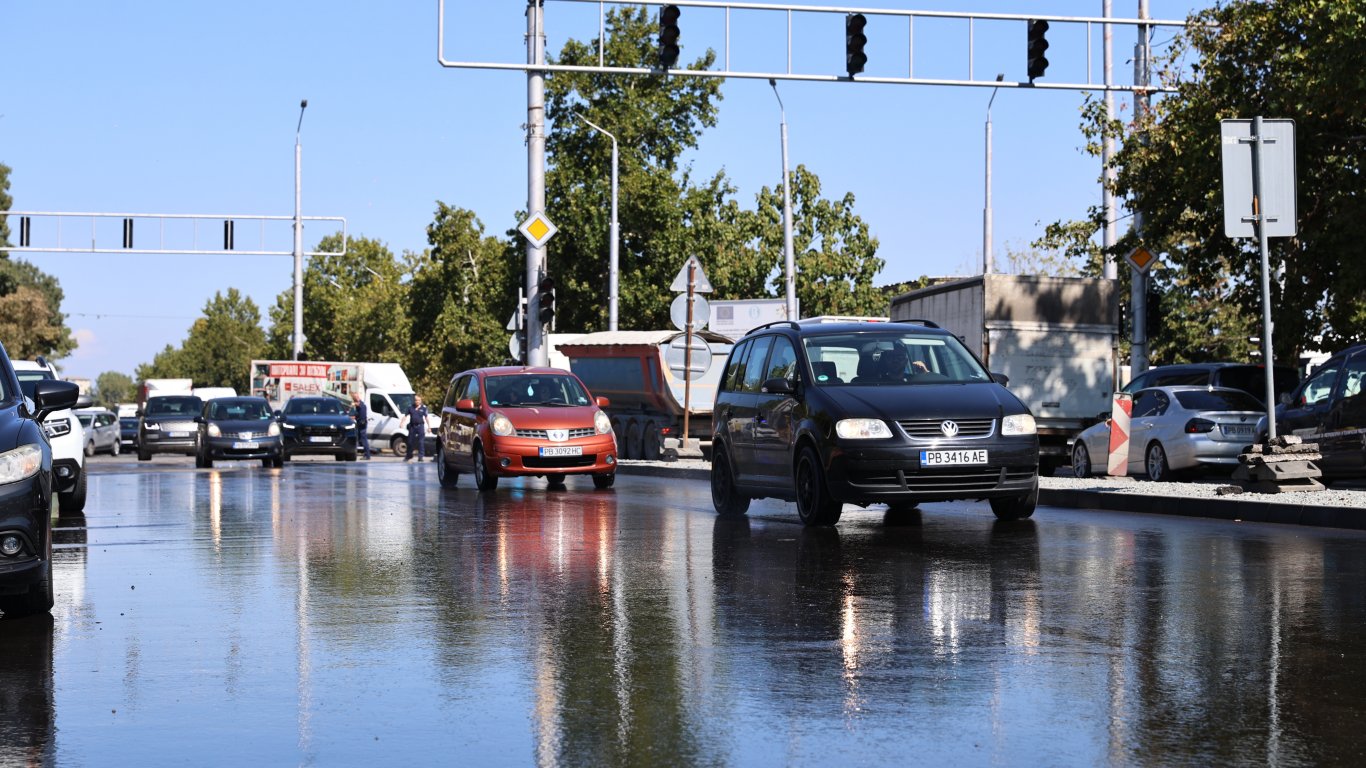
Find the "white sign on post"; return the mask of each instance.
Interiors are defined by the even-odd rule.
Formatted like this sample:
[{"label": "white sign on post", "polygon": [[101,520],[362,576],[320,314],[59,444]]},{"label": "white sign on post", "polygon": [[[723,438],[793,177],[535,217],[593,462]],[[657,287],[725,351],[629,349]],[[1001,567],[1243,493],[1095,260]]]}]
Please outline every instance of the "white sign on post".
[{"label": "white sign on post", "polygon": [[[1266,237],[1294,237],[1297,232],[1295,141],[1295,125],[1293,120],[1283,119],[1262,119],[1261,213],[1265,217]],[[1257,238],[1254,220],[1253,148],[1254,142],[1252,119],[1221,120],[1221,148],[1225,233],[1230,238]]]}]

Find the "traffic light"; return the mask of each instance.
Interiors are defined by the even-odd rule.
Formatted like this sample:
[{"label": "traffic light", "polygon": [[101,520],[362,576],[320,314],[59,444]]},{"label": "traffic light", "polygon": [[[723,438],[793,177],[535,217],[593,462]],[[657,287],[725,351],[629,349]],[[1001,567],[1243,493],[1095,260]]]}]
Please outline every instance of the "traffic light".
[{"label": "traffic light", "polygon": [[866,24],[866,17],[858,12],[846,15],[846,70],[850,77],[862,72],[867,62],[867,57],[864,51],[867,40],[864,31]]},{"label": "traffic light", "polygon": [[538,285],[537,308],[537,316],[541,324],[551,324],[555,315],[555,284],[553,278],[547,277],[542,279]]},{"label": "traffic light", "polygon": [[679,43],[680,31],[678,24],[680,9],[675,5],[667,5],[662,8],[660,14],[659,57],[660,66],[665,69],[676,66],[680,53]]},{"label": "traffic light", "polygon": [[1032,84],[1034,79],[1043,76],[1049,64],[1044,54],[1050,45],[1044,37],[1049,28],[1049,23],[1045,20],[1032,20],[1027,21],[1027,72],[1029,80]]}]

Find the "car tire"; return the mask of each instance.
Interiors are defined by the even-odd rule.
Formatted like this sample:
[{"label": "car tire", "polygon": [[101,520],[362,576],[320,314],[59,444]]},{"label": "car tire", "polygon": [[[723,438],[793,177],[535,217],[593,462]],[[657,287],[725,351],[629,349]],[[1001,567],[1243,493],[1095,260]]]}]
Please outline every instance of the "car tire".
[{"label": "car tire", "polygon": [[84,455],[87,457],[93,457],[96,452],[95,442],[91,440],[87,441],[84,447]]},{"label": "car tire", "polygon": [[202,455],[197,451],[194,457],[195,468],[205,468],[204,459]]},{"label": "car tire", "polygon": [[592,476],[594,487],[599,490],[606,490],[613,486],[615,478],[615,473],[607,474],[596,474]]},{"label": "car tire", "polygon": [[16,618],[38,614],[49,613],[55,604],[55,597],[53,585],[52,550],[52,533],[50,528],[48,532],[47,551],[38,580],[32,584],[26,593],[17,595],[0,596],[0,612],[4,613],[6,618]]},{"label": "car tire", "polygon": [[278,469],[283,467],[284,460],[282,455],[276,455],[272,460],[272,466]]},{"label": "car tire", "polygon": [[408,450],[406,438],[402,436],[396,435],[390,440],[390,446],[393,453],[399,458],[406,459],[408,454]]},{"label": "car tire", "polygon": [[75,485],[71,491],[58,493],[59,509],[63,512],[82,512],[86,503],[87,491],[87,472],[81,468]]},{"label": "car tire", "polygon": [[1168,482],[1174,480],[1174,474],[1169,465],[1165,451],[1161,444],[1155,441],[1149,445],[1145,453],[1145,466],[1148,478],[1155,482]]},{"label": "car tire", "polygon": [[214,465],[214,459],[211,453],[206,452],[204,455],[203,464],[205,468],[212,468]]},{"label": "car tire", "polygon": [[352,451],[344,455],[344,460],[349,462],[353,462],[357,460],[358,454],[356,451]]},{"label": "car tire", "polygon": [[649,461],[656,461],[660,460],[661,443],[659,423],[649,420],[643,427],[641,442],[641,459]]},{"label": "car tire", "polygon": [[346,457],[342,454],[334,454],[334,461],[345,461]]},{"label": "car tire", "polygon": [[264,468],[271,468],[273,465],[273,458],[267,457],[262,459],[261,460]]},{"label": "car tire", "polygon": [[120,441],[116,440],[113,444],[111,450],[111,456],[119,456],[121,453],[121,445]]},{"label": "car tire", "polygon": [[137,455],[138,461],[148,461],[151,459],[151,455],[149,452],[139,449]]},{"label": "car tire", "polygon": [[1088,478],[1092,473],[1092,467],[1089,452],[1084,441],[1078,439],[1074,444],[1072,455],[1072,470],[1075,477],[1080,478]]},{"label": "car tire", "polygon": [[1036,479],[1033,489],[1028,493],[1021,496],[998,498],[994,498],[989,501],[992,510],[997,519],[1006,521],[1027,519],[1032,516],[1037,506],[1039,487]]},{"label": "car tire", "polygon": [[499,478],[488,471],[482,446],[476,445],[473,452],[473,475],[478,490],[486,492],[496,490]]},{"label": "car tire", "polygon": [[721,515],[743,515],[748,509],[752,499],[737,492],[734,473],[728,453],[725,449],[714,450],[711,466],[711,492],[713,504],[717,513]]},{"label": "car tire", "polygon": [[455,487],[458,481],[458,473],[454,469],[450,467],[446,460],[444,445],[439,445],[437,449],[436,463],[437,465],[437,476],[439,484],[443,487]]},{"label": "car tire", "polygon": [[842,512],[842,504],[831,497],[819,456],[813,446],[807,445],[801,449],[796,466],[795,477],[798,514],[803,524],[809,526],[832,526],[838,523]]}]

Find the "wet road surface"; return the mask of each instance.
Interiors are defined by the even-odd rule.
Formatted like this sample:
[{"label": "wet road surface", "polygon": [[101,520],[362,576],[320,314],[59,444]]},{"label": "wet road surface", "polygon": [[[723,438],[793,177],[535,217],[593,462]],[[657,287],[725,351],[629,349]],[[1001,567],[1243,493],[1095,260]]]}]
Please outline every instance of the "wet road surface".
[{"label": "wet road surface", "polygon": [[60,518],[56,559],[57,606],[51,619],[0,622],[0,765],[705,765],[1059,765],[1362,764],[1366,707],[1366,534],[1046,508],[1024,523],[997,524],[985,504],[936,504],[900,518],[850,507],[836,530],[803,530],[791,505],[758,501],[744,519],[716,518],[704,482],[621,476],[614,491],[595,491],[585,478],[558,492],[538,480],[504,482],[494,494],[478,494],[465,476],[454,490],[439,489],[432,464],[295,462],[278,471],[237,464],[198,472],[186,461],[95,461],[86,516]]}]

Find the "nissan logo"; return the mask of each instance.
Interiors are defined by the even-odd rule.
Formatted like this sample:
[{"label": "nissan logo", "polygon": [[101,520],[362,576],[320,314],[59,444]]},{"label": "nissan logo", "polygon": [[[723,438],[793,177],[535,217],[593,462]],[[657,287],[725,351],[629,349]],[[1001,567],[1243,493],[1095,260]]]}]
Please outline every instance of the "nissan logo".
[{"label": "nissan logo", "polygon": [[958,434],[959,430],[957,423],[951,420],[946,420],[941,423],[940,428],[943,434],[947,437],[954,437]]}]

